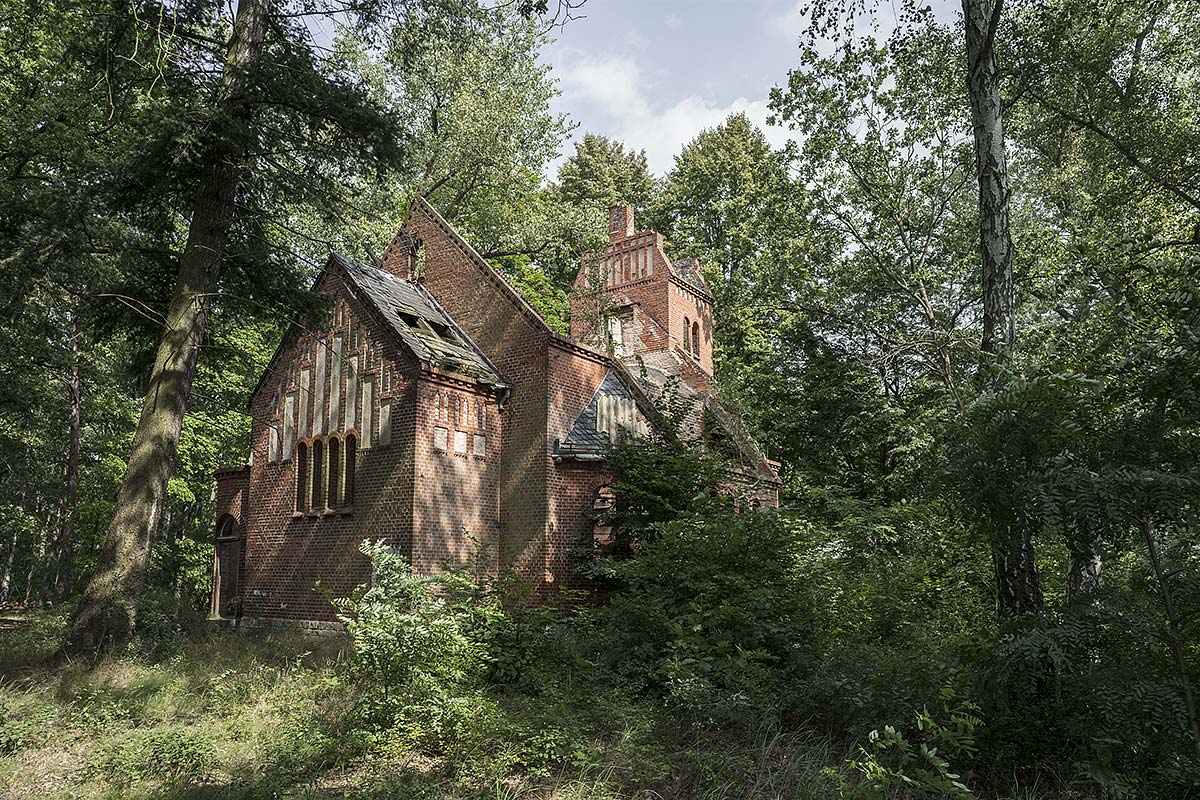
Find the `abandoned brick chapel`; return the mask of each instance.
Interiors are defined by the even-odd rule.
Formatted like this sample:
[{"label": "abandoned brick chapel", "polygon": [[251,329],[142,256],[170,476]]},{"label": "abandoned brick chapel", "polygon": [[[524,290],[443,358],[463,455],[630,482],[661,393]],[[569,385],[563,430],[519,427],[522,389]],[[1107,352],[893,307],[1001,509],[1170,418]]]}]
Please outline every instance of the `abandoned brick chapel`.
[{"label": "abandoned brick chapel", "polygon": [[[580,547],[603,541],[607,532],[596,525],[594,509],[610,501],[611,468],[605,458],[608,443],[626,431],[644,431],[658,419],[654,405],[665,391],[692,405],[694,427],[734,424],[713,398],[712,297],[695,259],[667,260],[660,233],[636,230],[632,206],[610,209],[608,247],[584,257],[571,301],[570,336],[557,333],[428,203],[418,199],[380,262],[372,267],[332,254],[315,284],[330,298],[332,314],[291,327],[251,396],[251,453],[247,465],[218,471],[212,610],[214,617],[328,623],[335,611],[315,585],[342,596],[370,579],[370,563],[358,548],[363,539],[384,539],[426,574],[450,562],[489,559],[487,568],[511,567],[545,591],[585,585],[571,564]],[[763,506],[777,505],[779,472],[752,443],[737,437],[742,475]]]}]

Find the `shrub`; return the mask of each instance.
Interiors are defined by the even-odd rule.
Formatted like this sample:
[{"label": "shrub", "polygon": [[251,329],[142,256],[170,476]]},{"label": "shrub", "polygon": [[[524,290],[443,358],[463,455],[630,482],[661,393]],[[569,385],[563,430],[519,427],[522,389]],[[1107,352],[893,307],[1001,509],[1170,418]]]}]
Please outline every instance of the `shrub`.
[{"label": "shrub", "polygon": [[14,712],[4,700],[0,697],[0,757],[9,755],[43,744],[49,737],[49,731],[57,719],[53,709],[44,706],[18,713]]},{"label": "shrub", "polygon": [[962,781],[950,761],[973,757],[977,752],[974,735],[982,720],[973,714],[974,707],[967,705],[952,709],[944,704],[942,710],[945,721],[938,721],[923,707],[915,716],[915,732],[906,732],[891,726],[871,731],[868,737],[870,749],[860,748],[860,757],[846,763],[859,777],[854,783],[842,782],[842,797],[848,800],[884,800],[902,792],[907,796],[949,798],[957,800],[974,800],[975,795]]},{"label": "shrub", "polygon": [[[353,642],[353,653],[348,666],[362,691],[368,717],[379,724],[390,724],[410,706],[432,709],[449,707],[451,698],[479,686],[486,671],[488,653],[479,618],[487,612],[468,603],[450,603],[435,590],[455,581],[454,577],[426,577],[414,575],[406,559],[381,542],[364,542],[361,549],[371,560],[373,567],[372,585],[360,587],[352,596],[333,600]],[[439,712],[430,718],[446,717]]]},{"label": "shrub", "polygon": [[702,513],[687,515],[653,526],[653,535],[645,537],[634,557],[612,563],[611,573],[619,586],[609,604],[596,612],[608,645],[609,661],[615,669],[659,691],[670,703],[716,721],[735,719],[776,706],[785,688],[801,666],[808,624],[805,595],[797,574],[796,535],[780,517],[772,513],[738,514],[727,506],[716,505]]}]

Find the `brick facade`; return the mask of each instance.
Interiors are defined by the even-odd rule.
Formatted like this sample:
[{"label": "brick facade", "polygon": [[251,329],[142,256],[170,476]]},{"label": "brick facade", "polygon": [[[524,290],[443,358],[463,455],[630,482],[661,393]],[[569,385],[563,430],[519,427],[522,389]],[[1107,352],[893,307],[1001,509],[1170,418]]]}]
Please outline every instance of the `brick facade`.
[{"label": "brick facade", "polygon": [[[239,540],[220,552],[237,563],[237,583],[216,580],[231,567],[214,564],[214,613],[262,619],[332,620],[334,611],[315,584],[337,597],[370,580],[370,565],[357,549],[363,539],[384,539],[426,574],[449,562],[469,562],[488,573],[509,565],[544,591],[584,584],[571,567],[573,553],[592,544],[592,500],[611,477],[603,458],[575,443],[586,427],[595,441],[597,420],[644,427],[653,415],[649,392],[633,377],[637,359],[670,359],[674,370],[695,393],[707,390],[712,378],[712,303],[697,269],[672,265],[663,254],[661,235],[634,231],[632,208],[614,208],[612,241],[604,253],[585,257],[572,306],[572,337],[558,335],[430,206],[419,199],[376,269],[333,256],[314,288],[331,299],[331,314],[289,331],[251,398],[251,454],[248,467],[217,472],[218,523]],[[602,300],[585,285],[601,264],[608,272]],[[610,339],[614,310],[620,318],[622,347],[614,353]],[[685,316],[696,344],[683,342]],[[769,500],[778,479],[764,483]],[[217,595],[236,591],[236,603]]]}]

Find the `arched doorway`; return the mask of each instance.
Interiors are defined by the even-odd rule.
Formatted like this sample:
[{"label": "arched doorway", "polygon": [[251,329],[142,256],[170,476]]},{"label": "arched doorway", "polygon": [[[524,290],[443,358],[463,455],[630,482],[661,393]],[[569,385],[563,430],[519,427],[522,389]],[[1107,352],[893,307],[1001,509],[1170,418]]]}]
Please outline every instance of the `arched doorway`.
[{"label": "arched doorway", "polygon": [[232,515],[226,514],[219,518],[216,529],[213,584],[212,616],[219,618],[233,618],[236,614],[236,600],[238,592],[238,576],[240,564],[241,546],[240,530],[237,521]]}]

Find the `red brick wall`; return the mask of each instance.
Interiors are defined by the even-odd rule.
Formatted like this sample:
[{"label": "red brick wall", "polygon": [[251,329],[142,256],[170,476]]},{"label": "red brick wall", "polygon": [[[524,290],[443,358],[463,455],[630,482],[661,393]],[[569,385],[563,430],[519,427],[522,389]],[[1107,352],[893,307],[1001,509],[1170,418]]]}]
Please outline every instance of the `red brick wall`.
[{"label": "red brick wall", "polygon": [[[593,346],[602,344],[601,332],[593,330],[597,317],[596,289],[602,287],[608,303],[617,307],[633,304],[637,307],[635,317],[640,323],[637,338],[624,337],[629,354],[675,348],[679,355],[698,369],[684,370],[684,378],[691,387],[699,391],[706,389],[713,372],[713,332],[711,296],[671,273],[661,234],[650,231],[642,231],[626,237],[623,232],[611,233],[609,245],[600,253],[584,255],[570,301],[572,338]],[[699,352],[693,355],[690,336],[692,321],[699,321]],[[688,320],[688,332],[684,331],[684,319]],[[615,272],[615,285],[608,279]],[[626,217],[633,212],[625,208]]]},{"label": "red brick wall", "polygon": [[404,276],[411,260],[404,250],[406,242],[419,241],[424,250],[424,283],[428,290],[483,351],[513,388],[501,414],[501,449],[498,473],[502,559],[530,577],[539,576],[545,559],[545,539],[547,512],[547,473],[550,463],[546,430],[548,349],[551,333],[537,315],[493,269],[478,260],[466,244],[426,204],[416,202],[400,234],[385,255],[381,267]]},{"label": "red brick wall", "polygon": [[[500,524],[499,484],[501,447],[500,417],[495,396],[447,375],[444,379],[425,377],[417,381],[417,421],[414,441],[416,470],[415,480],[413,566],[420,573],[438,572],[445,563],[470,564],[486,575],[497,573]],[[435,444],[435,428],[447,430],[446,448],[442,449]],[[466,453],[456,453],[455,436],[459,431],[466,436]],[[484,436],[485,451],[482,456],[475,454],[475,436]]]},{"label": "red brick wall", "polygon": [[224,516],[229,515],[235,518],[241,527],[245,520],[246,506],[250,470],[248,466],[222,469],[217,471],[214,476],[216,483],[216,512],[215,521],[219,522]]},{"label": "red brick wall", "polygon": [[[314,620],[332,620],[333,609],[313,585],[318,581],[336,596],[345,595],[369,579],[370,565],[358,549],[363,538],[384,538],[410,554],[412,541],[413,453],[415,418],[415,362],[384,333],[383,322],[345,286],[341,277],[327,272],[316,289],[332,294],[343,304],[331,320],[312,322],[281,349],[251,402],[253,463],[251,467],[243,578],[241,585],[243,612],[246,616]],[[316,337],[341,332],[345,342],[343,363],[360,358],[359,387],[368,376],[375,378],[375,400],[371,412],[377,421],[382,399],[392,399],[392,445],[363,447],[362,432],[365,410],[359,411],[356,426],[326,436],[354,434],[360,439],[353,506],[322,512],[295,512],[296,459],[282,456],[278,463],[269,463],[267,421],[281,413],[272,403],[279,388],[298,391],[295,368],[313,364]],[[343,420],[349,407],[344,368],[338,376],[326,374],[325,386],[337,383]],[[308,403],[310,420],[316,404]]]},{"label": "red brick wall", "polygon": [[[544,563],[545,580],[552,586],[579,588],[584,584],[572,567],[572,554],[580,548],[589,548],[592,538],[590,513],[593,492],[597,485],[611,481],[609,464],[602,462],[583,462],[566,460],[551,466],[548,478],[550,499],[547,524],[547,544]],[[608,364],[598,356],[559,343],[550,351],[550,369],[554,378],[550,394],[548,427],[550,440],[565,440],[581,410],[586,407],[609,370]]]}]

